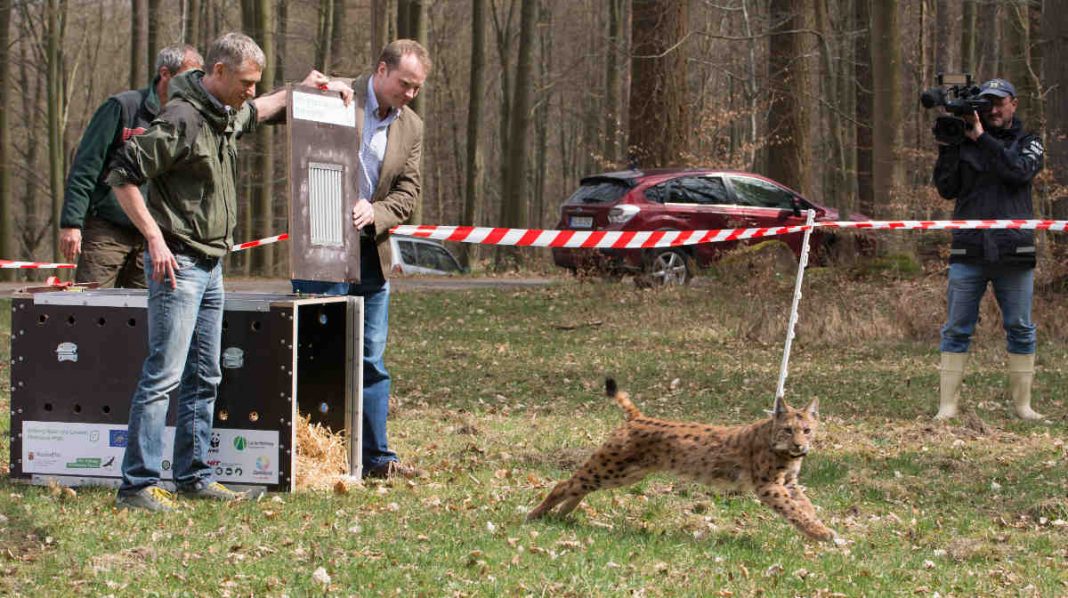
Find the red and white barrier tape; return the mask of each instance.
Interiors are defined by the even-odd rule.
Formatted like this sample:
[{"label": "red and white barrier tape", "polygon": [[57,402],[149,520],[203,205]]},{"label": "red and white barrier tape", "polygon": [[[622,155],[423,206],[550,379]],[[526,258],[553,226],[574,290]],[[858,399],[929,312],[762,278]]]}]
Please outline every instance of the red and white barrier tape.
[{"label": "red and white barrier tape", "polygon": [[0,269],[71,269],[75,268],[75,264],[61,263],[30,262],[26,261],[16,261],[0,259]]},{"label": "red and white barrier tape", "polygon": [[970,229],[974,230],[1005,229],[1020,229],[1065,231],[1068,226],[1068,220],[1004,220],[957,220],[935,221],[873,221],[855,222],[845,221],[816,223],[815,227],[830,228],[846,228],[879,230],[883,229],[904,230],[955,230]]},{"label": "red and white barrier tape", "polygon": [[[390,230],[393,234],[430,239],[481,244],[545,247],[621,249],[672,247],[705,243],[755,239],[803,232],[810,227],[806,225],[685,231],[592,231],[517,229],[457,226],[401,225]],[[812,228],[892,230],[1013,229],[1024,229],[1064,231],[1068,228],[1068,221],[1060,220],[948,220],[944,221],[842,221],[815,223]]]},{"label": "red and white barrier tape", "polygon": [[247,249],[264,245],[270,244],[289,239],[289,233],[284,233],[279,235],[257,240],[241,243],[233,246],[231,251],[234,252],[242,251]]},{"label": "red and white barrier tape", "polygon": [[714,242],[741,240],[803,232],[808,227],[804,225],[777,227],[682,231],[593,231],[518,229],[456,226],[402,225],[391,230],[393,234],[440,240],[493,245],[580,248],[612,248],[616,249],[672,247]]},{"label": "red and white barrier tape", "polygon": [[[540,247],[619,249],[676,247],[710,243],[763,238],[804,232],[810,228],[892,230],[974,230],[1017,229],[1063,231],[1068,230],[1068,220],[993,220],[945,220],[859,221],[818,222],[810,226],[804,225],[683,231],[593,231],[522,229],[465,226],[401,225],[390,230],[397,235],[476,244]],[[74,269],[75,264],[16,261],[0,259],[0,269]],[[288,232],[278,235],[235,245],[231,251],[236,252],[289,239]]]}]

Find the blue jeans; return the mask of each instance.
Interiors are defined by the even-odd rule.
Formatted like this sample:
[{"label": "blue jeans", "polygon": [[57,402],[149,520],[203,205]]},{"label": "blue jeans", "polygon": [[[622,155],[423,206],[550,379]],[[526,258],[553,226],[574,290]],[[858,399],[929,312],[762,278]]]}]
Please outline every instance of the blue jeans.
[{"label": "blue jeans", "polygon": [[213,420],[214,405],[221,379],[220,352],[224,304],[221,259],[175,255],[179,268],[176,274],[177,288],[171,289],[169,278],[159,282],[153,281],[151,257],[145,251],[144,266],[148,289],[148,352],[130,408],[128,440],[122,467],[123,480],[118,493],[128,495],[159,482],[161,476],[163,437],[171,392],[178,388],[177,416],[172,469],[176,485],[184,487],[212,480],[212,469],[207,463]]},{"label": "blue jeans", "polygon": [[396,453],[389,449],[387,437],[388,406],[391,387],[391,378],[383,362],[388,333],[389,283],[382,276],[377,253],[373,245],[364,243],[361,249],[361,282],[357,284],[302,280],[292,280],[293,292],[329,295],[348,295],[364,297],[364,339],[362,363],[363,367],[363,415],[362,464],[364,468],[377,467],[398,459]]},{"label": "blue jeans", "polygon": [[1031,320],[1031,311],[1033,291],[1033,268],[995,264],[975,264],[951,263],[949,268],[948,285],[948,319],[941,332],[941,352],[964,353],[968,351],[978,318],[980,301],[986,290],[988,283],[992,284],[995,297],[1002,312],[1003,326],[1006,332],[1008,353],[1032,355],[1035,351],[1036,339],[1035,326]]}]

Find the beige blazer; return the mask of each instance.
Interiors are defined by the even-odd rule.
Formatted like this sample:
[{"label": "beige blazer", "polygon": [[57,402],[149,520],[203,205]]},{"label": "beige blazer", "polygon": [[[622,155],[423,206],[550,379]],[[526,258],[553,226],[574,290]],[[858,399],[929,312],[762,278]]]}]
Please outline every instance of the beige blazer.
[{"label": "beige blazer", "polygon": [[[423,122],[417,113],[405,106],[388,129],[386,152],[381,167],[378,183],[373,193],[374,227],[376,244],[384,278],[388,279],[392,263],[392,257],[388,230],[407,221],[414,212],[416,204],[421,198],[421,159],[423,132]],[[362,135],[369,74],[355,78],[352,85],[356,102],[356,119],[357,139],[362,141]]]}]

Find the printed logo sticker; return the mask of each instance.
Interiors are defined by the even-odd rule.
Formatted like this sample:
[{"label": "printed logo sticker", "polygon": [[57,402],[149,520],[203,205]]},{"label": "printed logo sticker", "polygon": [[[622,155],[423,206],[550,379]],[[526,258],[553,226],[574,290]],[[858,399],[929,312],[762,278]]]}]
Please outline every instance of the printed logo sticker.
[{"label": "printed logo sticker", "polygon": [[77,345],[72,342],[63,342],[58,345],[56,351],[58,363],[66,361],[74,362],[78,361]]}]

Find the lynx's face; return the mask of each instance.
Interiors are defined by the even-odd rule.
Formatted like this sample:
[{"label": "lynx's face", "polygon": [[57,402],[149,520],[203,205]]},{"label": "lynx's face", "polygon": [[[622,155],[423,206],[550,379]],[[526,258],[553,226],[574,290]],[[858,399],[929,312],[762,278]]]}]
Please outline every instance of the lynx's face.
[{"label": "lynx's face", "polygon": [[785,404],[781,399],[777,399],[773,415],[772,449],[775,453],[793,458],[799,458],[805,456],[809,451],[812,437],[818,425],[818,400],[814,400],[809,406],[802,410],[794,409]]}]

